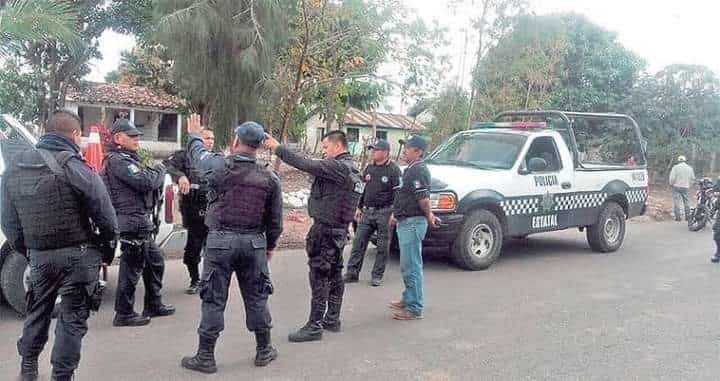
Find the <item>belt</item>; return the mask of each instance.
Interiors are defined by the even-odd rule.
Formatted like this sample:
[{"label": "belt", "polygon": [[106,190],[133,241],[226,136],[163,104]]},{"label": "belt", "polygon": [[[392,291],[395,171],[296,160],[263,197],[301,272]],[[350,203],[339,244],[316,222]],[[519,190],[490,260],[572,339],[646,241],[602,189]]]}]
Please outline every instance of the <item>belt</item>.
[{"label": "belt", "polygon": [[264,232],[265,231],[260,228],[233,228],[223,227],[222,229],[212,230],[210,231],[221,233],[225,232],[229,233],[240,234],[263,234]]}]

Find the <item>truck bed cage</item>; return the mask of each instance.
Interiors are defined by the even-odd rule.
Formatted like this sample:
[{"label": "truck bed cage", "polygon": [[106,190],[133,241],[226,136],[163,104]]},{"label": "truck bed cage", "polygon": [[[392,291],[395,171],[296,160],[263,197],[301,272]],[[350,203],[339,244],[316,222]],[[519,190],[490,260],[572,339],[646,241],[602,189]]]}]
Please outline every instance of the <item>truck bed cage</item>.
[{"label": "truck bed cage", "polygon": [[640,129],[635,120],[628,115],[615,113],[601,113],[573,112],[553,110],[545,110],[523,111],[507,111],[499,113],[492,121],[498,122],[504,119],[509,119],[512,121],[520,120],[525,121],[529,118],[537,119],[542,118],[556,117],[565,122],[566,128],[557,128],[547,127],[555,130],[566,131],[572,151],[575,163],[575,167],[583,167],[579,160],[578,148],[573,127],[575,119],[615,120],[628,121],[633,127],[636,136],[642,147],[642,154],[646,157],[646,150],[643,141]]}]

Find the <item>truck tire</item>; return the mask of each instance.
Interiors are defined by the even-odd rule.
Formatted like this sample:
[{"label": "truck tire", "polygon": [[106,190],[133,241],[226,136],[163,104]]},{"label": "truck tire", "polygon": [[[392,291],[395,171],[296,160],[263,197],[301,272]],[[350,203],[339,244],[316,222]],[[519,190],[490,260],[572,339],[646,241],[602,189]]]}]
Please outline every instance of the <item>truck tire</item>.
[{"label": "truck tire", "polygon": [[492,212],[485,210],[475,210],[466,216],[459,233],[458,238],[454,243],[451,252],[452,259],[459,267],[469,270],[483,270],[488,268],[496,261],[500,254],[503,242],[503,231],[501,223],[498,219]]},{"label": "truck tire", "polygon": [[27,306],[26,302],[25,277],[25,273],[28,266],[27,259],[22,255],[12,250],[5,260],[0,273],[0,287],[5,300],[14,310],[23,315],[25,314]]},{"label": "truck tire", "polygon": [[626,227],[626,220],[623,208],[617,202],[611,201],[605,204],[599,215],[597,223],[587,228],[587,240],[592,250],[597,252],[606,253],[613,252],[619,249],[623,244]]},{"label": "truck tire", "polygon": [[[5,260],[10,254],[13,251],[7,243],[5,243],[0,250],[0,272],[1,270]],[[5,304],[6,302],[2,294],[2,292],[0,292],[0,304]]]}]

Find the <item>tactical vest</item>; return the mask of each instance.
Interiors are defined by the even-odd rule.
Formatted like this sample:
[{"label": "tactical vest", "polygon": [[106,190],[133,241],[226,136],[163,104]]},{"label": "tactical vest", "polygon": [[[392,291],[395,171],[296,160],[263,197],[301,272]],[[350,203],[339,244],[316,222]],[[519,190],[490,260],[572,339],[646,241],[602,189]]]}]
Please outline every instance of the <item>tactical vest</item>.
[{"label": "tactical vest", "polygon": [[[155,199],[154,192],[150,192],[142,193],[135,190],[113,175],[108,163],[112,160],[122,161],[122,157],[115,157],[124,153],[114,151],[110,151],[104,161],[101,176],[106,186],[117,215],[119,228],[121,232],[127,232],[152,231],[154,228],[152,221],[152,214],[155,204]],[[113,168],[116,170],[127,170],[123,164],[122,168]],[[139,167],[143,167],[139,161],[135,164]]]},{"label": "tactical vest", "polygon": [[360,173],[354,166],[352,158],[348,153],[336,159],[343,163],[349,170],[344,183],[338,184],[316,176],[312,184],[308,208],[310,216],[314,218],[318,222],[336,227],[347,227],[353,220],[355,211],[358,205],[364,189],[364,182]]},{"label": "tactical vest", "polygon": [[54,162],[46,163],[38,150],[33,148],[20,153],[16,156],[9,170],[4,176],[10,197],[17,211],[22,228],[26,247],[30,249],[41,250],[56,249],[78,245],[89,242],[91,237],[91,229],[90,222],[79,199],[64,173],[64,169],[67,163],[74,155],[68,151],[45,151],[54,156],[59,167],[54,172],[49,165],[54,165]]},{"label": "tactical vest", "polygon": [[206,220],[206,224],[210,230],[221,230],[251,232],[259,232],[264,231],[264,221],[266,201],[272,186],[272,175],[266,168],[252,161],[234,157],[226,158],[226,166],[219,175],[214,176],[210,184],[209,202]]}]

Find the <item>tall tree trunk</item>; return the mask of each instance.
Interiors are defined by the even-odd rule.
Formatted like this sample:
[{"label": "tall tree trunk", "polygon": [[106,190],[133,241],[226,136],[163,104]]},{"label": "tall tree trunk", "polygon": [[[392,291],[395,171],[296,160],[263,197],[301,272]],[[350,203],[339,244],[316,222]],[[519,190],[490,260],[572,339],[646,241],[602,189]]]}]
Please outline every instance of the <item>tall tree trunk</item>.
[{"label": "tall tree trunk", "polygon": [[479,71],[482,61],[484,44],[484,35],[488,12],[491,0],[483,0],[483,10],[477,24],[478,34],[478,47],[476,57],[476,62],[472,74],[470,105],[467,119],[465,129],[469,129],[474,118],[475,106],[478,89],[476,83],[479,75]]}]

